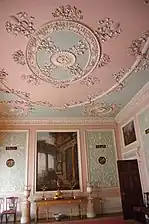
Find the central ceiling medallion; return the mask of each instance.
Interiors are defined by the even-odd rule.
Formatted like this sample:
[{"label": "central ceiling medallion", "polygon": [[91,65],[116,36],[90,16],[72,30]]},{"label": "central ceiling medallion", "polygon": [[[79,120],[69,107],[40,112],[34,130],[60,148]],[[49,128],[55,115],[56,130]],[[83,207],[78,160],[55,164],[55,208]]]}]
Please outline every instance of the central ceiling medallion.
[{"label": "central ceiling medallion", "polygon": [[75,64],[76,59],[75,55],[69,52],[65,51],[61,52],[59,52],[52,55],[50,61],[51,59],[51,63],[56,66],[59,67],[67,68],[68,67],[73,66],[74,62]]},{"label": "central ceiling medallion", "polygon": [[35,32],[29,41],[26,52],[26,60],[29,67],[32,72],[41,79],[52,84],[52,85],[69,84],[77,81],[85,77],[91,73],[95,69],[99,62],[101,55],[101,47],[98,39],[92,30],[83,24],[79,22],[66,20],[58,20],[56,21],[51,21],[44,25]]}]

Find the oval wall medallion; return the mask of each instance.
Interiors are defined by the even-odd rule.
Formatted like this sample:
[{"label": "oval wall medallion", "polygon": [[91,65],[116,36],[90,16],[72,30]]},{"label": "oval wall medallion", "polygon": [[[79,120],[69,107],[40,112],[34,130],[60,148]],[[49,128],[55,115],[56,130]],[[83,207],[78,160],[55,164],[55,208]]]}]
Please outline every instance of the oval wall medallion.
[{"label": "oval wall medallion", "polygon": [[104,165],[106,162],[106,158],[102,156],[100,158],[99,156],[98,162],[102,165]]},{"label": "oval wall medallion", "polygon": [[93,31],[85,25],[75,21],[61,20],[51,21],[44,25],[38,30],[35,32],[29,41],[26,51],[26,60],[28,65],[32,72],[36,75],[41,79],[54,85],[61,84],[61,83],[66,84],[77,81],[91,73],[96,67],[100,59],[101,55],[101,47],[99,41]]},{"label": "oval wall medallion", "polygon": [[6,161],[6,165],[10,168],[14,166],[15,164],[15,163],[14,159],[9,159]]}]

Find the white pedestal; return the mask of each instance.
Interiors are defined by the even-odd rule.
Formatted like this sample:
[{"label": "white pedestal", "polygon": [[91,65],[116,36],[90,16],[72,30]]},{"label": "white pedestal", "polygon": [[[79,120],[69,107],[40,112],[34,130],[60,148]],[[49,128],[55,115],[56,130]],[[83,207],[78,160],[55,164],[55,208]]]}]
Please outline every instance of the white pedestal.
[{"label": "white pedestal", "polygon": [[90,197],[88,197],[87,210],[87,218],[95,218],[96,216],[94,209],[94,198]]},{"label": "white pedestal", "polygon": [[25,224],[30,223],[30,201],[28,199],[30,195],[30,190],[27,188],[25,188],[24,193],[24,201],[22,201],[21,212],[22,212],[21,221],[20,223]]},{"label": "white pedestal", "polygon": [[23,201],[22,204],[22,210],[21,223],[23,223],[21,224],[30,223],[30,202],[28,201]]}]

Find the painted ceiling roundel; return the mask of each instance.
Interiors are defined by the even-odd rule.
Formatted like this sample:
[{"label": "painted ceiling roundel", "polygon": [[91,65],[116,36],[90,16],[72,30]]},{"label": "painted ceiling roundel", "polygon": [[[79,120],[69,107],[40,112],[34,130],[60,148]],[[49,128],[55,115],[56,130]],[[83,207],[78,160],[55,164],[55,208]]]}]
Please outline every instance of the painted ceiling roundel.
[{"label": "painted ceiling roundel", "polygon": [[[119,1],[115,0],[108,1],[104,0],[86,1],[81,1],[75,0],[71,1],[45,0],[38,0],[34,1],[24,0],[21,1],[17,0],[11,1],[0,1],[0,50],[1,54],[0,67],[0,91],[5,95],[4,99],[0,99],[0,107],[9,107],[8,111],[1,112],[0,115],[17,114],[25,116],[35,110],[35,107],[44,107],[54,111],[59,111],[83,106],[78,113],[93,116],[105,116],[121,109],[121,105],[124,106],[132,96],[131,91],[135,94],[144,85],[147,80],[146,76],[142,77],[142,81],[137,81],[136,74],[140,71],[149,69],[149,56],[148,52],[149,42],[149,29],[148,25],[149,17],[149,7],[144,4],[143,0],[128,0],[130,1],[123,0]],[[122,93],[127,89],[129,95],[126,100],[118,97],[125,95]],[[136,89],[127,88],[135,80]]]}]

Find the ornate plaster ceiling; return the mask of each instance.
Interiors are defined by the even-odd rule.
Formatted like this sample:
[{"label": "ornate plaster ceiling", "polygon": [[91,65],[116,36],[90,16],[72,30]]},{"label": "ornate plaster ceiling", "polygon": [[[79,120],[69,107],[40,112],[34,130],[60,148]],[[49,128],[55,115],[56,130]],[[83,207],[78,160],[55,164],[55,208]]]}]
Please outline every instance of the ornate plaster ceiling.
[{"label": "ornate plaster ceiling", "polygon": [[1,54],[0,67],[0,115],[2,118],[7,117],[26,117],[30,118],[37,117],[65,117],[70,116],[74,117],[89,116],[115,116],[130,100],[149,80],[149,76],[147,72],[149,65],[149,56],[148,52],[149,40],[149,6],[142,0],[122,0],[97,0],[91,1],[67,0],[38,0],[34,1],[24,0],[0,0],[0,50]]}]

